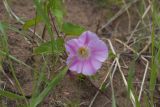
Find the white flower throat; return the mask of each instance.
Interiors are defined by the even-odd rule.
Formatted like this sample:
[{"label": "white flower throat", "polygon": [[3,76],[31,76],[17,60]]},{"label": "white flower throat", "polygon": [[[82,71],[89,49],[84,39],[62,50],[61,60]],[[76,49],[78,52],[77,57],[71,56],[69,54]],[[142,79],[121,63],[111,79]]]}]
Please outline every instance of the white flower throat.
[{"label": "white flower throat", "polygon": [[80,47],[78,50],[78,56],[82,58],[88,58],[89,54],[89,49],[86,47]]}]

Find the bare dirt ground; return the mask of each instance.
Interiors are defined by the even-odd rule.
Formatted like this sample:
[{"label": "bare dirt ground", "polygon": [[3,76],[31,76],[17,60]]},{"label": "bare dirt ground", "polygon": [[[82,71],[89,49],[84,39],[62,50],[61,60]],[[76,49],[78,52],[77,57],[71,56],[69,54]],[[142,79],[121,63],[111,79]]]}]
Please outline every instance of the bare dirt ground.
[{"label": "bare dirt ground", "polygon": [[[104,78],[108,71],[108,66],[109,61],[106,61],[103,66],[98,75],[97,79],[92,81],[95,85],[91,84],[88,80],[81,81],[75,78],[71,78],[67,75],[64,79],[56,88],[45,100],[39,107],[62,107],[66,104],[71,104],[73,103],[82,105],[79,107],[88,107],[88,106],[96,93],[98,91],[96,87],[99,87]],[[97,32],[98,27],[99,27],[106,23],[109,19],[110,13],[114,14],[119,10],[119,6],[110,6],[102,7],[98,4],[97,0],[65,0],[65,4],[67,12],[67,15],[65,16],[65,20],[84,26],[88,30],[95,32]],[[8,39],[10,51],[11,54],[20,60],[32,66],[35,64],[31,59],[32,55],[32,51],[33,45],[27,43],[23,36],[17,33],[13,32],[8,32]],[[102,37],[109,38],[121,38],[122,40],[126,40],[126,36],[125,36],[128,32],[128,18],[125,12],[121,17],[114,21],[109,28],[106,31],[102,32],[107,34],[105,35],[98,34]],[[10,0],[11,7],[16,14],[18,16],[25,20],[33,18],[35,16],[35,12],[34,7],[32,2],[27,0]],[[31,70],[19,64],[14,63],[14,65],[17,77],[21,84],[24,90],[26,95],[31,95],[33,78],[33,74]],[[114,87],[116,99],[118,107],[130,107],[131,103],[128,99],[127,92],[119,72],[116,72],[114,79]],[[111,98],[112,100],[111,90],[109,87],[104,93],[100,93],[94,102],[92,107],[111,107],[112,105]],[[0,1],[0,20],[6,21],[20,29],[21,29],[22,25],[13,19],[14,18],[9,17],[1,0]],[[137,81],[142,78],[144,71],[142,72],[143,66],[140,61],[137,67]],[[17,89],[13,87],[5,77],[2,78],[6,83],[6,89],[16,92]],[[133,15],[130,20],[132,21],[131,28],[134,28],[137,19],[136,15]],[[8,107],[15,107],[15,101],[6,100]],[[118,52],[122,52],[122,47],[115,43],[115,47]],[[10,78],[13,78],[9,70],[4,72],[6,72]],[[124,60],[130,62],[130,58],[125,57]],[[71,105],[68,107],[77,107]],[[134,10],[130,10],[134,14]],[[127,75],[127,70],[126,73]]]}]

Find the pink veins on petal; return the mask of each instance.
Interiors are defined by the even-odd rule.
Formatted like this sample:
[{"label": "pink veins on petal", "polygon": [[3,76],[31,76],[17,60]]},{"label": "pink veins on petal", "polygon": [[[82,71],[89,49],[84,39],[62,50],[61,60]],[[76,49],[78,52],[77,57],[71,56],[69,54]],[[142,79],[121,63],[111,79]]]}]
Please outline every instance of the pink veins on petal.
[{"label": "pink veins on petal", "polygon": [[78,73],[81,73],[85,75],[92,75],[96,73],[101,67],[103,62],[107,59],[108,55],[108,48],[106,44],[101,40],[98,37],[95,33],[89,31],[85,31],[87,32],[82,33],[79,38],[75,39],[72,39],[66,42],[65,46],[67,53],[68,51],[67,65],[69,66],[69,70],[74,71]]}]

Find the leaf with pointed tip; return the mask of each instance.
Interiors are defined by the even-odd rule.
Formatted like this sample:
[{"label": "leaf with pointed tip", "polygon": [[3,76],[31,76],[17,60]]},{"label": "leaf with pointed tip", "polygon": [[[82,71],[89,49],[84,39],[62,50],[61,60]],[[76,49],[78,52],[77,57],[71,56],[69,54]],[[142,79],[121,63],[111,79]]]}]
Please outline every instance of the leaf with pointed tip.
[{"label": "leaf with pointed tip", "polygon": [[64,24],[63,22],[62,28],[62,32],[63,32],[67,35],[77,35],[78,36],[85,31],[85,28],[82,27],[78,25],[67,22],[65,22]]},{"label": "leaf with pointed tip", "polygon": [[52,54],[52,53],[57,55],[58,53],[58,55],[62,53],[63,51],[64,53],[64,40],[62,39],[59,39],[55,40],[49,41],[45,43],[42,43],[38,48],[37,46],[34,50],[34,54]]},{"label": "leaf with pointed tip", "polygon": [[40,22],[41,22],[41,17],[37,17],[39,16],[36,17],[25,22],[24,26],[23,24],[23,29],[25,30],[29,29],[29,28],[34,26]]},{"label": "leaf with pointed tip", "polygon": [[68,67],[67,66],[65,67],[58,73],[56,77],[55,77],[50,81],[48,85],[39,95],[40,96],[38,96],[32,100],[31,105],[30,103],[31,107],[35,107],[40,103],[42,102],[44,98],[48,95],[50,91],[52,91],[55,86],[63,79],[68,70]]},{"label": "leaf with pointed tip", "polygon": [[3,96],[13,100],[17,100],[24,99],[24,97],[22,96],[16,95],[18,94],[11,93],[11,92],[0,89],[0,96]]}]

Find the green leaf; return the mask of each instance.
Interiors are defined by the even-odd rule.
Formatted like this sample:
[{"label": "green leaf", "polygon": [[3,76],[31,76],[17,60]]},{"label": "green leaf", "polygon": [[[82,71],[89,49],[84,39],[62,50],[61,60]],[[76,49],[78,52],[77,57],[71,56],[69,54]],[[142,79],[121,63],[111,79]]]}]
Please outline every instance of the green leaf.
[{"label": "green leaf", "polygon": [[24,99],[24,97],[22,96],[20,96],[16,94],[6,91],[5,91],[1,89],[0,90],[0,96],[3,96],[13,100],[17,100]]},{"label": "green leaf", "polygon": [[45,4],[42,0],[33,0],[36,7],[36,9],[38,16],[42,18],[42,20],[46,25],[48,32],[50,35],[51,37],[53,34],[51,27],[50,20],[51,19],[49,19],[47,6]]},{"label": "green leaf", "polygon": [[43,43],[38,47],[34,49],[34,54],[52,54],[50,53],[57,54],[61,54],[64,50],[64,40],[62,39],[56,39],[58,40],[54,40],[44,43]]},{"label": "green leaf", "polygon": [[42,102],[44,98],[48,95],[50,91],[52,91],[55,86],[63,79],[68,70],[68,67],[64,67],[59,73],[60,74],[56,74],[58,75],[52,79],[48,85],[39,95],[40,96],[38,96],[32,100],[31,105],[30,103],[31,107],[35,107],[40,103]]},{"label": "green leaf", "polygon": [[67,35],[75,35],[79,36],[81,33],[85,31],[85,28],[81,27],[82,26],[77,25],[67,22],[65,22],[62,26],[62,32],[63,32]]},{"label": "green leaf", "polygon": [[103,84],[101,88],[101,91],[104,92],[106,91],[106,84]]},{"label": "green leaf", "polygon": [[113,55],[113,52],[110,51],[109,54],[109,58],[111,59],[115,59],[117,57],[114,53]]},{"label": "green leaf", "polygon": [[59,26],[60,29],[63,23],[63,12],[57,9],[56,8],[53,12],[55,17],[56,17],[56,20]]},{"label": "green leaf", "polygon": [[37,17],[39,16],[36,17],[25,22],[24,26],[23,24],[23,29],[26,30],[33,26],[35,26],[35,24],[37,24],[41,21],[41,17]]},{"label": "green leaf", "polygon": [[42,68],[39,69],[43,69],[39,72],[35,71],[34,74],[35,81],[34,86],[32,93],[32,99],[31,100],[35,98],[39,95],[40,91],[41,88],[40,88],[42,84],[45,80],[43,79],[45,79],[45,75],[44,72],[46,67],[46,63],[45,62],[43,66],[42,64]]},{"label": "green leaf", "polygon": [[[5,47],[5,43],[4,34],[5,36],[4,26],[2,22],[0,22],[0,48],[4,50],[6,49],[4,49]],[[0,68],[2,66],[1,63],[4,57],[5,56],[0,56]],[[2,32],[2,36],[1,34]]]},{"label": "green leaf", "polygon": [[158,23],[159,18],[157,16],[158,13],[156,12],[158,11],[157,8],[158,5],[156,4],[158,4],[156,0],[153,0],[153,2],[152,9],[153,7],[152,14],[153,19],[152,21],[153,25],[152,23],[152,31],[151,35],[152,45],[151,44],[152,48],[150,49],[152,49],[151,53],[152,51],[151,65],[150,80],[149,86],[150,92],[151,105],[153,106],[154,104],[154,95],[156,80],[158,75],[159,69],[159,64],[160,64],[158,60],[157,61],[159,54],[158,56],[157,51],[159,51],[160,51],[160,47],[158,47],[158,50],[155,49],[156,44],[155,40],[156,42],[156,35],[155,30],[156,32],[155,28],[156,30],[157,25],[160,25],[159,21]]},{"label": "green leaf", "polygon": [[135,95],[135,99],[136,107],[141,107],[140,102],[138,100],[138,96]]},{"label": "green leaf", "polygon": [[150,101],[149,97],[146,92],[144,92],[144,102],[145,102],[144,106],[146,107],[150,107],[150,103],[149,105]]},{"label": "green leaf", "polygon": [[130,95],[130,92],[133,88],[133,84],[132,84],[134,77],[135,73],[135,69],[136,65],[135,67],[135,61],[134,61],[130,64],[129,69],[127,81],[128,85],[128,95]]},{"label": "green leaf", "polygon": [[2,35],[0,37],[0,49],[5,50],[3,51],[7,52],[7,55],[9,53],[8,46],[8,38],[6,34],[6,24],[1,22],[0,22],[0,32],[2,32]]},{"label": "green leaf", "polygon": [[4,34],[5,34],[4,27],[4,25],[1,21],[0,24],[0,31]]},{"label": "green leaf", "polygon": [[49,6],[51,9],[52,14],[55,16],[56,20],[57,24],[58,23],[60,29],[63,23],[64,9],[64,5],[62,0],[49,0]]}]

